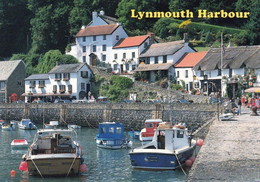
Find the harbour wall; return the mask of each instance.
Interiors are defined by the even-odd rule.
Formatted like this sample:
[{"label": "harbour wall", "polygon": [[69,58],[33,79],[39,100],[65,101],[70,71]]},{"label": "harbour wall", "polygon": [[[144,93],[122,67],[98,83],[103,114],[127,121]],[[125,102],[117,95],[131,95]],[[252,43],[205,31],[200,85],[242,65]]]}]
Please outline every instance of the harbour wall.
[{"label": "harbour wall", "polygon": [[34,122],[39,124],[44,122],[47,123],[52,120],[57,120],[64,124],[76,124],[89,127],[97,127],[100,122],[122,122],[125,126],[126,130],[139,130],[144,127],[144,121],[147,119],[156,119],[158,118],[168,122],[172,121],[174,123],[185,122],[190,129],[197,129],[204,125],[208,120],[216,116],[218,109],[216,104],[203,104],[199,103],[183,104],[161,104],[139,103],[122,104],[120,103],[103,103],[71,104],[59,104],[48,103],[44,104],[0,104],[0,119],[3,119],[7,121],[14,120],[20,120],[24,118],[29,118]]}]

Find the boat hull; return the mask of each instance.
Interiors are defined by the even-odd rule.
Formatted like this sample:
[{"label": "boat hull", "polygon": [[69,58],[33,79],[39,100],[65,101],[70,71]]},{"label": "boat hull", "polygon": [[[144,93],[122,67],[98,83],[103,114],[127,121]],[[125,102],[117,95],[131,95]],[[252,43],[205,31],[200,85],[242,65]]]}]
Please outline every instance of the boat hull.
[{"label": "boat hull", "polygon": [[184,151],[184,152],[177,154],[178,158],[178,160],[177,161],[176,155],[172,152],[167,153],[163,152],[162,153],[158,151],[146,153],[145,152],[141,153],[132,151],[129,155],[130,155],[130,158],[132,166],[136,169],[151,170],[173,170],[179,167],[179,162],[183,165],[187,159],[191,157],[193,153],[194,149],[194,148],[191,147],[190,149]]},{"label": "boat hull", "polygon": [[38,171],[35,166],[36,165],[38,168],[42,176],[46,177],[47,176],[63,176],[63,177],[67,176],[69,170],[72,164],[72,166],[72,167],[68,176],[74,176],[79,175],[80,163],[81,159],[80,158],[76,158],[75,161],[74,160],[74,158],[48,158],[44,159],[33,159],[33,163],[31,159],[27,159],[26,161],[28,165],[28,169],[29,175],[36,176],[40,176],[39,172]]},{"label": "boat hull", "polygon": [[124,148],[128,148],[131,147],[127,145],[129,144],[124,142],[125,141],[119,140],[108,140],[96,139],[96,143],[99,148],[112,149],[119,149]]}]

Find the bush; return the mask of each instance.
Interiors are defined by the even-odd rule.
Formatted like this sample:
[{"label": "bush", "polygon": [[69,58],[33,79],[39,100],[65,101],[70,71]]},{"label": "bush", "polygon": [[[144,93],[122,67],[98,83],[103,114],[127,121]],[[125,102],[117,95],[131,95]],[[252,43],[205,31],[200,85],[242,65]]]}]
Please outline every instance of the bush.
[{"label": "bush", "polygon": [[183,87],[181,85],[177,84],[171,84],[171,89],[174,90],[183,90]]}]

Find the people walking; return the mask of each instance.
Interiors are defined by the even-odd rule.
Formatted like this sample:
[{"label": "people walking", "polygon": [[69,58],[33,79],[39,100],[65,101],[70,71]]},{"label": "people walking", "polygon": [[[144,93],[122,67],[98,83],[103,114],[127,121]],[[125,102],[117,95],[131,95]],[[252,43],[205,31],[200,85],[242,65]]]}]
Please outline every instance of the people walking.
[{"label": "people walking", "polygon": [[241,115],[242,111],[241,108],[242,102],[240,97],[238,100],[239,111],[239,115]]}]

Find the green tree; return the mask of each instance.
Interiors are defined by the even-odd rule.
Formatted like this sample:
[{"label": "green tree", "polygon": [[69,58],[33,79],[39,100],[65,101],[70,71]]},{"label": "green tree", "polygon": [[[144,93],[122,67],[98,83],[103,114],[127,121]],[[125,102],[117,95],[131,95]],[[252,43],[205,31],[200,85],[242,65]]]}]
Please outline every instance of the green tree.
[{"label": "green tree", "polygon": [[32,16],[30,12],[27,8],[27,0],[0,0],[0,53],[0,57],[8,57],[12,55],[14,53],[26,52],[28,47],[27,41],[28,42],[29,41],[30,33],[29,29],[30,25],[30,20],[31,16]]},{"label": "green tree", "polygon": [[68,55],[62,55],[62,53],[58,50],[51,50],[47,52],[46,52],[44,56],[43,57],[42,61],[38,64],[37,68],[39,73],[48,73],[57,63],[62,64],[78,63],[77,59],[72,56]]},{"label": "green tree", "polygon": [[28,0],[28,7],[32,12],[34,17],[31,20],[32,42],[32,46],[31,53],[44,53],[52,49],[58,49],[63,52],[65,51],[65,48],[69,41],[70,36],[69,32],[70,28],[68,21],[70,11],[73,6],[73,1],[69,0],[61,0],[57,1],[47,0]]},{"label": "green tree", "polygon": [[114,17],[115,13],[119,3],[121,0],[93,0],[92,3],[92,9],[98,11],[102,10],[106,13],[104,14],[110,16]]},{"label": "green tree", "polygon": [[170,0],[169,4],[169,8],[171,11],[175,11],[188,10],[193,11],[195,7],[198,7],[200,2],[200,0],[184,0],[186,1],[180,0]]}]

